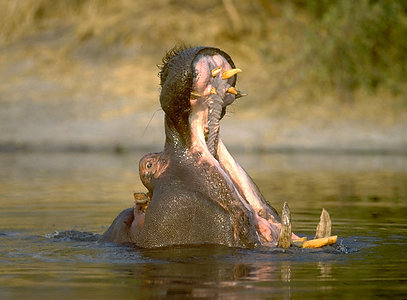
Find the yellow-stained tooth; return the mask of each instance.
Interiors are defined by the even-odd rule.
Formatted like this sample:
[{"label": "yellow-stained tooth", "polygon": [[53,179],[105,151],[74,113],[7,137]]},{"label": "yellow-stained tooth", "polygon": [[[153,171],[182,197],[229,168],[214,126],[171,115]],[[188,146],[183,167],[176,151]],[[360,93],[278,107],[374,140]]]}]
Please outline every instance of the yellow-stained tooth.
[{"label": "yellow-stained tooth", "polygon": [[327,237],[306,241],[302,244],[302,248],[319,248],[328,245],[335,244],[337,241],[337,236],[331,236]]},{"label": "yellow-stained tooth", "polygon": [[236,68],[234,69],[233,69],[226,71],[222,74],[222,79],[226,79],[230,78],[236,74],[242,72],[242,70],[237,68]]},{"label": "yellow-stained tooth", "polygon": [[293,242],[303,242],[307,241],[307,237],[301,237],[303,238],[293,239]]},{"label": "yellow-stained tooth", "polygon": [[237,95],[238,94],[237,90],[233,87],[231,87],[226,91],[234,95]]},{"label": "yellow-stained tooth", "polygon": [[213,77],[215,77],[221,72],[222,68],[223,67],[218,67],[214,69],[211,71],[212,78]]},{"label": "yellow-stained tooth", "polygon": [[297,247],[302,248],[303,244],[307,239],[307,237],[301,237],[303,238],[293,239],[291,242],[291,244]]},{"label": "yellow-stained tooth", "polygon": [[217,95],[217,92],[215,87],[212,87],[210,91],[211,94],[216,95]]}]

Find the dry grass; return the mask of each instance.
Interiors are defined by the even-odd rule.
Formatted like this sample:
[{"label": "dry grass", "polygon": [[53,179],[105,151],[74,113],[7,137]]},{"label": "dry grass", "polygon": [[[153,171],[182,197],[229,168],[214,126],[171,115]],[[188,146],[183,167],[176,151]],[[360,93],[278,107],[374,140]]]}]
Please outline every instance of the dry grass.
[{"label": "dry grass", "polygon": [[[72,95],[98,93],[104,96],[96,99],[127,99],[122,107],[101,113],[103,119],[157,106],[158,82],[154,65],[158,64],[164,53],[175,44],[214,45],[227,51],[245,72],[241,74],[240,88],[251,95],[251,102],[244,102],[240,104],[245,116],[290,114],[296,118],[303,118],[309,110],[318,117],[328,119],[340,116],[376,119],[385,112],[384,122],[393,122],[404,115],[407,107],[405,82],[395,80],[392,84],[397,86],[395,94],[386,84],[372,90],[362,85],[349,87],[342,85],[344,73],[340,73],[342,82],[335,81],[337,74],[324,73],[324,66],[332,62],[326,62],[321,66],[323,56],[316,53],[311,29],[326,29],[303,6],[303,1],[284,2],[252,1],[242,2],[226,0],[221,2],[213,0],[188,2],[173,0],[152,1],[148,0],[133,1],[129,0],[108,1],[104,0],[2,0],[0,4],[0,16],[3,25],[0,30],[0,64],[11,67],[2,73],[7,80],[21,80],[21,76],[41,76],[48,80],[59,81]],[[24,61],[28,64],[22,73],[8,70]]]}]

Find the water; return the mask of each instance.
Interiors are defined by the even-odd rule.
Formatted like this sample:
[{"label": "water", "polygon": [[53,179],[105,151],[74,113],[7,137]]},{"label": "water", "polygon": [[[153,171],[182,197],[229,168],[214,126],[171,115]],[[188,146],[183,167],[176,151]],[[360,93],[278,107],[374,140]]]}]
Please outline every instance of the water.
[{"label": "water", "polygon": [[325,207],[330,212],[333,222],[333,233],[339,236],[338,246],[314,250],[307,249],[275,250],[250,250],[219,247],[185,247],[146,250],[97,244],[96,240],[121,210],[132,205],[132,192],[144,190],[138,177],[138,161],[143,154],[133,153],[125,155],[58,153],[36,154],[1,153],[0,161],[0,299],[18,298],[41,299],[137,298],[236,298],[240,299],[273,298],[407,298],[407,259],[405,253],[407,242],[407,156],[357,156],[294,154],[235,155],[275,207],[280,211],[285,200],[291,207],[294,231],[311,237],[315,231],[321,208]]}]

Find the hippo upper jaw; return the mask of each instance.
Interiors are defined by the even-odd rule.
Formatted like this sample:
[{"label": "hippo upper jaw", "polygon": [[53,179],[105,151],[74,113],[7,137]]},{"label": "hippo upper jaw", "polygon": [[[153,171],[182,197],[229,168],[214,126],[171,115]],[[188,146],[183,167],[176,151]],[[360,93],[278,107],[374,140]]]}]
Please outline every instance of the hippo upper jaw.
[{"label": "hippo upper jaw", "polygon": [[221,54],[209,55],[200,54],[193,63],[194,73],[192,91],[190,95],[190,100],[191,114],[189,120],[191,124],[191,115],[202,110],[207,110],[206,117],[207,122],[204,127],[205,139],[209,152],[217,159],[217,145],[219,137],[219,123],[226,111],[226,107],[234,102],[237,96],[242,96],[235,88],[236,76],[234,76],[242,70],[234,68],[229,63]]}]

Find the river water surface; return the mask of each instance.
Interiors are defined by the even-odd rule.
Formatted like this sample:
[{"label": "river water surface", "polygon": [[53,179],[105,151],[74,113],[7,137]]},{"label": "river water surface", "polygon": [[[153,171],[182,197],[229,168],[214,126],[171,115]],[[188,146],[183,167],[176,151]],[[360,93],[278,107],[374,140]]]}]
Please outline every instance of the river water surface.
[{"label": "river water surface", "polygon": [[322,206],[330,212],[333,223],[332,233],[339,236],[338,245],[316,250],[291,249],[287,251],[277,250],[250,250],[219,247],[185,247],[147,250],[98,244],[97,239],[121,210],[132,205],[132,192],[144,191],[138,176],[138,161],[143,154],[135,153],[120,155],[82,153],[2,153],[0,159],[0,299],[91,299],[200,298],[253,299],[262,298],[400,298],[407,298],[407,156],[288,154],[241,154],[235,156],[257,183],[267,199],[279,212],[285,200],[290,204],[294,231],[310,237],[314,234]]}]

